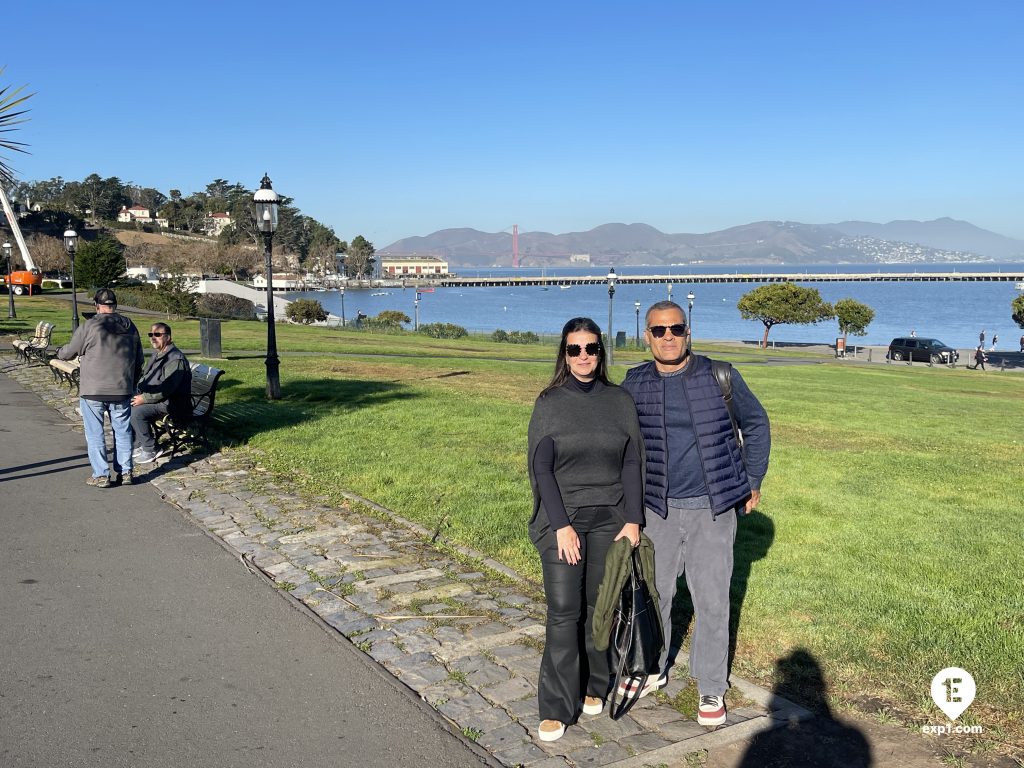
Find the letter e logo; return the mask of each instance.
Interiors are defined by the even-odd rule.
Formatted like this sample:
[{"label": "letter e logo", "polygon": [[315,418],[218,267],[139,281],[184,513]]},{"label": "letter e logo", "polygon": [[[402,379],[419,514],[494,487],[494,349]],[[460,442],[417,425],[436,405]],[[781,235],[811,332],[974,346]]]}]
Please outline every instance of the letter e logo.
[{"label": "letter e logo", "polygon": [[968,708],[975,698],[976,690],[975,682],[972,676],[961,668],[952,667],[944,669],[935,675],[931,683],[931,695],[936,704],[946,715],[951,720],[955,720]]}]

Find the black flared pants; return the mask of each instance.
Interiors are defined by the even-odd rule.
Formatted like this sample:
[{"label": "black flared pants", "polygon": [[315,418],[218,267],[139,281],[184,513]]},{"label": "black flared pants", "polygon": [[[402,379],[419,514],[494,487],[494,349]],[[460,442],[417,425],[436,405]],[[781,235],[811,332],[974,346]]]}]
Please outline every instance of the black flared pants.
[{"label": "black flared pants", "polygon": [[609,654],[595,650],[591,631],[598,590],[603,579],[607,550],[624,523],[613,507],[585,507],[578,510],[571,522],[581,541],[581,561],[575,566],[559,560],[554,535],[545,536],[543,549],[538,547],[541,557],[547,608],[546,643],[541,665],[538,688],[538,709],[541,720],[549,719],[568,724],[574,722],[583,695],[605,698],[610,688]]}]

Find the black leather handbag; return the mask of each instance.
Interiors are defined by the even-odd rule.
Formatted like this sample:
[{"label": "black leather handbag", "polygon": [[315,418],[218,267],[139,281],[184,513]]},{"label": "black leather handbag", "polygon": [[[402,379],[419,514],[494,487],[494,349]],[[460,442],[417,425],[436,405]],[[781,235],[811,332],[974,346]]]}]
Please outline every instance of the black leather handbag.
[{"label": "black leather handbag", "polygon": [[[643,576],[636,549],[631,552],[630,573],[621,591],[612,624],[611,641],[612,660],[615,671],[615,679],[611,694],[609,712],[611,719],[618,719],[640,698],[639,694],[648,675],[659,672],[659,662],[664,642],[659,608],[651,595]],[[622,685],[634,691],[633,695],[624,695],[618,711],[615,705],[619,689]]]}]

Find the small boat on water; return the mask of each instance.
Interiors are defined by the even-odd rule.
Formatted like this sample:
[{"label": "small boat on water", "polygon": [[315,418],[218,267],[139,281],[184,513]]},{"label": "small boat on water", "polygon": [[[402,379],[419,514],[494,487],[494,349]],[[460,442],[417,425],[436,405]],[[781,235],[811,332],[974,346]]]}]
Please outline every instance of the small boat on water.
[{"label": "small boat on water", "polygon": [[369,295],[374,296],[391,296],[390,292],[384,291],[379,291],[377,292],[373,292]]},{"label": "small boat on water", "polygon": [[571,288],[573,286],[569,285],[561,285],[559,286],[560,290],[567,290]]}]

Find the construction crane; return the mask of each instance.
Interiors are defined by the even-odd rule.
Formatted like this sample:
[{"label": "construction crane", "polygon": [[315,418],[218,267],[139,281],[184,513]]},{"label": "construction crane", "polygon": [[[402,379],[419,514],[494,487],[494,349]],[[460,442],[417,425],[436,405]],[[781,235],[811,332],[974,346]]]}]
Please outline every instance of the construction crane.
[{"label": "construction crane", "polygon": [[2,184],[0,184],[0,202],[9,225],[13,233],[26,268],[25,270],[12,271],[4,277],[4,284],[17,295],[41,291],[42,281],[42,275],[32,259],[27,245],[19,226],[17,217],[14,213]]}]

